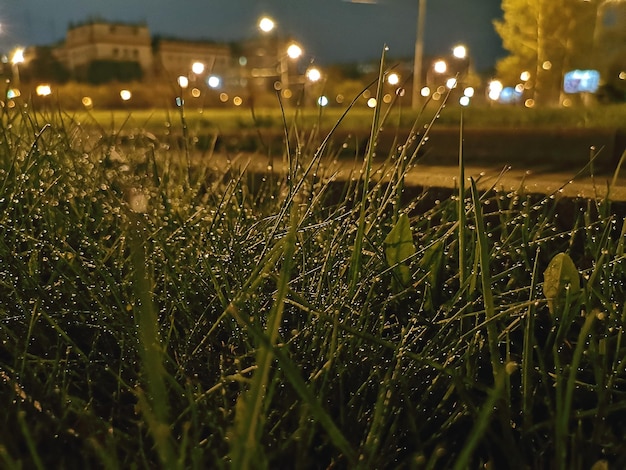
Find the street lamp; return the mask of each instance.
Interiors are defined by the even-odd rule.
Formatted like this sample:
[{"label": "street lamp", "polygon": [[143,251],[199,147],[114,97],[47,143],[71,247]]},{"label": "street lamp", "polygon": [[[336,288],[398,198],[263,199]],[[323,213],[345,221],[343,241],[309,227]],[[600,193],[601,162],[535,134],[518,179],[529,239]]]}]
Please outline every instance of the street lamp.
[{"label": "street lamp", "polygon": [[424,33],[426,9],[426,0],[419,0],[418,14],[417,19],[416,37],[414,57],[413,83],[412,96],[412,108],[417,109],[421,101],[422,79],[423,54],[424,44]]},{"label": "street lamp", "polygon": [[314,67],[310,68],[306,71],[306,78],[311,82],[316,82],[320,80],[321,78],[321,74],[320,70]]},{"label": "street lamp", "polygon": [[19,48],[15,50],[11,60],[12,66],[12,70],[14,81],[15,88],[19,88],[20,84],[19,64],[23,63],[25,59],[24,58],[24,48]]},{"label": "street lamp", "polygon": [[196,75],[200,75],[204,73],[205,69],[205,67],[204,63],[197,61],[193,63],[191,68],[192,72]]},{"label": "street lamp", "polygon": [[258,25],[259,28],[262,32],[267,33],[271,32],[275,27],[275,21],[270,18],[266,16],[260,19]]},{"label": "street lamp", "polygon": [[458,45],[453,48],[452,52],[454,57],[458,59],[465,59],[467,56],[467,48],[463,45]]}]

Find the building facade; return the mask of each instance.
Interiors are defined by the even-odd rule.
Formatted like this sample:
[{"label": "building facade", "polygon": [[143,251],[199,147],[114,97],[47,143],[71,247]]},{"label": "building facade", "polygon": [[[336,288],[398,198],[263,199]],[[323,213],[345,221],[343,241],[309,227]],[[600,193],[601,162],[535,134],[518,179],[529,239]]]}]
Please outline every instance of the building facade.
[{"label": "building facade", "polygon": [[56,55],[64,64],[72,74],[80,76],[82,72],[88,68],[92,62],[100,61],[136,62],[144,72],[152,69],[153,57],[150,33],[146,25],[99,22],[91,22],[68,28],[65,42]]},{"label": "building facade", "polygon": [[203,74],[212,74],[220,76],[228,76],[232,68],[232,62],[230,46],[206,42],[163,39],[158,39],[154,45],[154,69],[157,76],[176,77],[182,75],[189,75],[194,63],[201,63],[203,67]]}]

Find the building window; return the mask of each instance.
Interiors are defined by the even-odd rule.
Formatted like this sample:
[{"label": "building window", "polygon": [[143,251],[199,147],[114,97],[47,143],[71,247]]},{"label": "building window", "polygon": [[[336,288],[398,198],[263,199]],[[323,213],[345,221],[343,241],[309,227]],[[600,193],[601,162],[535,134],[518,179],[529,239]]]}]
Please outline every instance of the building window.
[{"label": "building window", "polygon": [[119,55],[119,50],[118,48],[114,48],[112,52],[114,57],[118,57]]}]

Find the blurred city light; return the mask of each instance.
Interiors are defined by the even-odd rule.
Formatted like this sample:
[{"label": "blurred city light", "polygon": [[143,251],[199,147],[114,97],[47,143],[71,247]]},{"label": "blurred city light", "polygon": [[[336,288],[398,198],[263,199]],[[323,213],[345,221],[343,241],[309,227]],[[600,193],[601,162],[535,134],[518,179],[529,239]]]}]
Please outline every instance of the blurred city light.
[{"label": "blurred city light", "polygon": [[24,62],[24,50],[23,48],[19,48],[14,51],[14,52],[11,59],[12,64],[16,65]]},{"label": "blurred city light", "polygon": [[192,72],[197,75],[199,75],[203,73],[205,69],[205,67],[204,63],[200,62],[194,62],[192,65]]},{"label": "blurred city light", "polygon": [[470,97],[466,96],[462,96],[459,100],[460,105],[466,107],[470,104]]},{"label": "blurred city light", "polygon": [[187,88],[189,84],[189,79],[185,76],[182,75],[178,77],[177,80],[178,83],[181,88]]},{"label": "blurred city light", "polygon": [[316,82],[320,80],[322,75],[321,74],[320,70],[316,68],[309,68],[306,72],[306,76],[308,80],[312,82]]},{"label": "blurred city light", "polygon": [[391,85],[396,85],[399,83],[400,79],[399,75],[396,73],[391,73],[387,78],[387,82]]},{"label": "blurred city light", "polygon": [[420,91],[420,95],[423,97],[427,97],[430,96],[431,92],[430,88],[426,86],[424,87],[422,87]]},{"label": "blurred city light", "polygon": [[216,89],[214,88],[219,88],[221,84],[221,78],[215,75],[212,75],[207,78],[207,85],[211,88]]},{"label": "blurred city light", "polygon": [[488,88],[488,97],[493,101],[497,101],[500,97],[500,95],[503,89],[503,83],[498,80],[493,80],[489,83]]},{"label": "blurred city light", "polygon": [[375,98],[372,97],[367,100],[367,106],[370,108],[375,108],[377,104],[377,102]]},{"label": "blurred city light", "polygon": [[520,75],[520,80],[524,81],[525,82],[529,80],[531,76],[531,75],[529,71],[522,71]]},{"label": "blurred city light", "polygon": [[449,78],[446,82],[446,84],[447,88],[452,89],[456,87],[457,83],[457,79],[455,78]]},{"label": "blurred city light", "polygon": [[434,63],[433,68],[436,73],[442,74],[446,72],[447,70],[447,63],[443,60],[438,60]]},{"label": "blurred city light", "polygon": [[258,26],[260,30],[266,33],[271,32],[275,27],[275,23],[271,18],[267,17],[262,17],[259,21]]},{"label": "blurred city light", "polygon": [[600,81],[600,73],[596,70],[572,70],[564,74],[563,91],[566,93],[580,93],[585,92],[594,93],[598,90]]},{"label": "blurred city light", "polygon": [[51,88],[49,84],[41,84],[36,87],[36,94],[39,96],[49,96],[51,93]]},{"label": "blurred city light", "polygon": [[317,101],[318,105],[322,107],[324,107],[328,105],[329,101],[327,97],[325,96],[320,96]]},{"label": "blurred city light", "polygon": [[84,96],[81,101],[84,107],[90,109],[93,107],[93,101],[91,97],[87,96]]},{"label": "blurred city light", "polygon": [[464,90],[464,96],[468,97],[469,98],[473,97],[475,95],[475,91],[473,87],[466,87]]},{"label": "blurred city light", "polygon": [[297,44],[293,43],[288,46],[287,51],[287,55],[292,59],[296,59],[300,57],[302,55],[303,51],[301,47]]},{"label": "blurred city light", "polygon": [[453,56],[459,59],[465,59],[467,56],[467,48],[463,45],[458,45],[453,48]]},{"label": "blurred city light", "polygon": [[133,94],[129,91],[130,90],[124,89],[120,91],[120,96],[123,101],[127,101],[131,99],[132,95]]}]

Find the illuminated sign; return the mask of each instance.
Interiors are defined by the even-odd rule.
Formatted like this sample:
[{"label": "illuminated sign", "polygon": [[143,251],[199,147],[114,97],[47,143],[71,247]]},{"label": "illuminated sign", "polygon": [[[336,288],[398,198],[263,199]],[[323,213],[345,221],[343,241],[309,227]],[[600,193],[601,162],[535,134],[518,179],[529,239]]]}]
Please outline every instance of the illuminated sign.
[{"label": "illuminated sign", "polygon": [[598,90],[600,78],[600,73],[596,70],[574,70],[565,74],[564,81],[564,92],[569,93],[578,93],[585,92],[594,93]]}]

